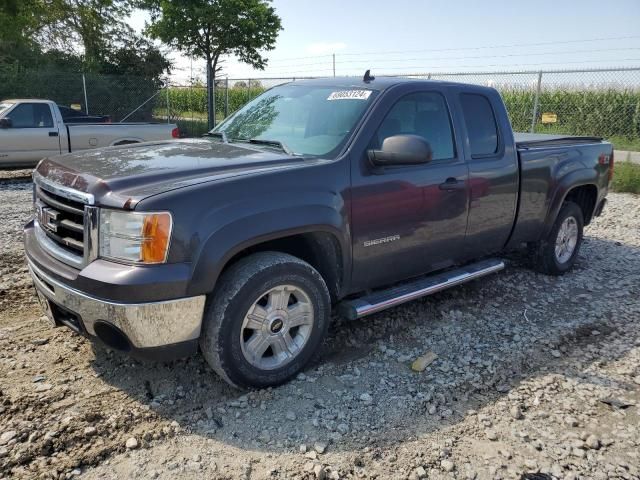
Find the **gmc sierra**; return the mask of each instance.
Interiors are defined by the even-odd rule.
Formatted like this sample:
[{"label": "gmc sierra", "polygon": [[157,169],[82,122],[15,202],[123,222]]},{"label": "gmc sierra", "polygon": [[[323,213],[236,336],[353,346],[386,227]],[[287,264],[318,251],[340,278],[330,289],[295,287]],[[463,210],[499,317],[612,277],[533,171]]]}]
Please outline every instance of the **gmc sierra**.
[{"label": "gmc sierra", "polygon": [[53,325],[63,324],[114,349],[162,360],[200,350],[215,371],[235,387],[263,387],[285,382],[302,369],[318,351],[330,321],[332,308],[352,320],[502,269],[499,253],[527,245],[539,270],[556,276],[572,267],[582,242],[583,227],[602,211],[613,167],[612,145],[597,138],[513,134],[501,97],[493,88],[444,82],[365,76],[362,80],[343,78],[291,82],[268,90],[235,113],[202,139],[179,140],[67,154],[42,160],[33,174],[36,217],[26,225],[24,238],[28,267],[45,311]]}]

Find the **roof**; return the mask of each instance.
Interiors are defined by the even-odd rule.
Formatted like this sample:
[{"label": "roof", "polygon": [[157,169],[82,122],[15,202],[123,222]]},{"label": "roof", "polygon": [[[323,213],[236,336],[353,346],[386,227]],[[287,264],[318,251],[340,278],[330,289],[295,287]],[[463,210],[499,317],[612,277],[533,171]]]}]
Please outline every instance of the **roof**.
[{"label": "roof", "polygon": [[16,103],[22,102],[39,103],[48,103],[52,101],[44,99],[39,99],[20,98],[16,99],[6,99],[0,100],[1,102]]},{"label": "roof", "polygon": [[405,83],[416,83],[446,85],[460,85],[460,83],[442,81],[419,78],[397,77],[388,77],[375,77],[372,81],[365,82],[362,77],[331,77],[295,80],[293,83],[314,86],[326,86],[342,88],[364,88],[379,91],[384,90],[392,86]]}]

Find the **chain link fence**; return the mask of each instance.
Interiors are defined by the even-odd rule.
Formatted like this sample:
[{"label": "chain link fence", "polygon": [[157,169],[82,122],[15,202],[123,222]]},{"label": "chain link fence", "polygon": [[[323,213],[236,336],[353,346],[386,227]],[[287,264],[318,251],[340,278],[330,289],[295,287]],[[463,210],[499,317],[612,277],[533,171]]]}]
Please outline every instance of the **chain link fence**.
[{"label": "chain link fence", "polygon": [[39,98],[52,100],[61,105],[74,108],[88,115],[108,115],[112,122],[129,121],[156,121],[154,109],[157,96],[167,92],[164,81],[146,77],[88,74],[29,71],[21,71],[16,73],[0,73],[0,100],[11,98]]},{"label": "chain link fence", "polygon": [[[484,85],[496,88],[504,99],[514,130],[564,134],[601,136],[613,140],[618,148],[640,150],[640,67],[611,69],[457,73],[420,73],[396,75],[402,77],[442,80]],[[172,85],[165,81],[140,77],[80,74],[63,74],[40,72],[23,72],[19,74],[0,74],[0,99],[22,97],[51,99],[62,105],[71,106],[89,114],[108,115],[113,122],[128,121],[148,121],[177,123],[183,136],[198,137],[207,131],[207,92],[204,84]],[[220,121],[265,90],[279,84],[307,77],[217,79],[215,87],[216,121]]]},{"label": "chain link fence", "polygon": [[599,136],[615,140],[622,144],[636,142],[640,145],[640,68],[622,68],[603,70],[571,70],[511,72],[449,73],[405,75],[409,77],[461,82],[494,87],[500,92],[507,108],[514,130],[540,133]]}]

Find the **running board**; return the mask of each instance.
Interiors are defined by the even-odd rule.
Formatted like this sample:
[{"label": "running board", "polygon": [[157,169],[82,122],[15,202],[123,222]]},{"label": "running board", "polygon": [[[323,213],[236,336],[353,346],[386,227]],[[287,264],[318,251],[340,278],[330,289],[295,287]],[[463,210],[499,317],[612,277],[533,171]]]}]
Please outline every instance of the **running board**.
[{"label": "running board", "polygon": [[401,304],[466,282],[504,269],[504,263],[498,259],[486,259],[466,266],[424,277],[383,290],[377,291],[352,300],[346,300],[340,303],[339,308],[340,314],[350,320],[354,320]]}]

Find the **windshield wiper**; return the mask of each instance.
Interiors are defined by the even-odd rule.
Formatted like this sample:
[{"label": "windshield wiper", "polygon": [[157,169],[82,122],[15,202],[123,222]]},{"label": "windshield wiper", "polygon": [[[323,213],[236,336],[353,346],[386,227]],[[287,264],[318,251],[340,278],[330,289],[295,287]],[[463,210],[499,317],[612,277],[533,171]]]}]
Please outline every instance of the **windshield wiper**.
[{"label": "windshield wiper", "polygon": [[216,137],[221,139],[223,143],[229,143],[226,133],[223,131],[219,131],[217,132],[208,132],[203,135],[203,136],[207,136]]},{"label": "windshield wiper", "polygon": [[286,144],[278,140],[262,139],[257,138],[253,138],[248,140],[249,143],[256,144],[260,144],[279,148],[283,151],[288,155],[292,156],[296,155]]}]

